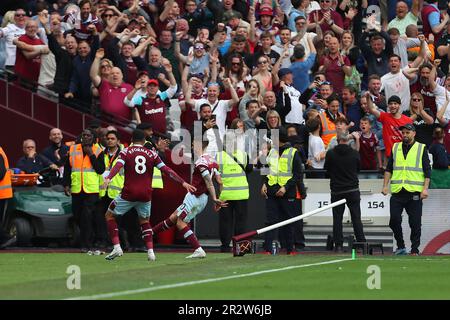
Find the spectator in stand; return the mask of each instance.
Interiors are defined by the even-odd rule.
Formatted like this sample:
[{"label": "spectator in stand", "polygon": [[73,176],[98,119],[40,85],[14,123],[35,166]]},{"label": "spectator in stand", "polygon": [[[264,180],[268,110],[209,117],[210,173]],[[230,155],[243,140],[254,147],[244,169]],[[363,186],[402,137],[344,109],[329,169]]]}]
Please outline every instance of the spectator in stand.
[{"label": "spectator in stand", "polygon": [[283,106],[283,110],[284,120],[285,123],[294,124],[298,127],[300,127],[300,125],[304,125],[303,110],[304,112],[303,106],[299,100],[300,96],[300,92],[293,86],[293,74],[290,68],[283,68],[278,71],[279,85],[279,89],[277,95],[277,103]]},{"label": "spectator in stand", "polygon": [[351,77],[352,71],[348,57],[341,55],[339,45],[339,41],[336,37],[330,38],[328,49],[329,47],[329,53],[325,56],[320,59],[319,63],[320,65],[319,70],[325,73],[327,80],[333,83],[334,90],[337,94],[341,94],[344,84],[345,76]]},{"label": "spectator in stand", "polygon": [[[365,94],[360,97],[360,103],[363,114],[363,117],[365,117],[369,119],[372,132],[375,134],[379,142],[379,149],[384,152],[382,152],[382,156],[384,153],[385,149],[382,134],[382,124],[377,120],[376,116],[370,113],[368,107],[367,99]],[[385,112],[377,107],[375,103],[375,107],[381,112]]]},{"label": "spectator in stand", "polygon": [[[232,82],[233,86],[236,90],[239,96],[246,91],[247,86],[249,82],[248,82],[251,77],[248,73],[249,73],[249,68],[247,68],[242,57],[239,53],[235,53],[228,56],[225,66],[219,74],[219,78],[223,79],[230,78]],[[217,50],[215,54],[211,55],[211,59],[215,60],[215,56],[217,56]]]},{"label": "spectator in stand", "polygon": [[337,136],[338,134],[343,132],[349,134],[349,138],[348,145],[352,147],[354,150],[359,151],[360,145],[359,140],[361,135],[357,132],[353,132],[352,134],[349,133],[349,129],[351,126],[349,121],[343,116],[339,116],[334,122],[335,124],[336,132],[336,136],[333,137],[330,141],[327,147],[327,151],[331,150],[332,149],[338,145]]},{"label": "spectator in stand", "polygon": [[49,167],[53,170],[58,170],[58,166],[45,157],[41,155],[36,152],[36,144],[34,140],[28,139],[23,142],[23,151],[24,155],[18,161],[15,167],[19,168],[27,174],[38,173],[45,168]]},{"label": "spectator in stand", "polygon": [[381,77],[381,90],[384,90],[387,101],[389,101],[392,96],[398,96],[402,102],[401,111],[405,111],[409,108],[410,96],[410,81],[416,76],[417,68],[409,68],[401,69],[401,60],[400,56],[393,54],[389,59],[389,66],[390,72]]},{"label": "spectator in stand", "polygon": [[[74,13],[69,14],[64,17],[64,21],[70,25],[73,29],[71,32],[77,40],[82,41],[80,40],[92,41],[92,37],[98,32],[99,33],[103,30],[102,26],[101,21],[93,12],[93,6],[90,0],[81,0],[79,4],[80,12],[73,14]],[[95,28],[96,32],[92,32]]]},{"label": "spectator in stand", "polygon": [[225,78],[224,83],[225,87],[230,91],[231,95],[231,100],[219,100],[220,88],[218,83],[208,83],[208,89],[207,98],[198,100],[196,99],[192,99],[192,90],[189,85],[187,91],[185,94],[185,99],[186,103],[190,104],[195,106],[195,110],[198,112],[201,105],[205,104],[209,104],[212,109],[211,113],[216,116],[216,122],[219,129],[219,133],[221,140],[225,132],[225,124],[227,113],[232,110],[233,106],[239,102],[239,99],[235,90],[231,82],[230,78]]},{"label": "spectator in stand", "polygon": [[[430,109],[433,114],[437,114],[436,95],[439,91],[436,91],[437,87],[436,78],[437,72],[436,67],[436,63],[432,64],[428,63],[424,63],[419,67],[418,74],[418,78],[416,82],[410,86],[410,92],[419,92],[423,95],[424,105],[425,107]],[[416,135],[416,140],[423,143],[425,143],[419,139]],[[426,145],[429,146],[429,144]]]},{"label": "spectator in stand", "polygon": [[[364,31],[359,42],[362,53],[367,63],[368,75],[376,74],[381,77],[389,72],[388,64],[389,58],[393,53],[393,49],[392,44],[390,38],[388,34],[384,32],[378,33],[373,31],[374,26],[368,25],[368,28],[373,28]],[[370,35],[370,46],[367,45],[366,40]]]},{"label": "spectator in stand", "polygon": [[[194,99],[202,99],[207,97],[206,90],[203,84],[204,74],[191,74],[188,78],[189,67],[185,66],[182,76],[182,92],[186,92],[188,86],[188,82],[191,82],[192,93],[191,97]],[[181,127],[189,131],[193,130],[194,121],[198,120],[198,116],[197,111],[193,110],[194,106],[187,105],[185,101],[185,97],[183,93],[180,93],[178,97],[179,104],[181,112],[180,119]]]},{"label": "spectator in stand", "polygon": [[291,39],[291,32],[289,28],[287,27],[283,27],[280,29],[280,33],[279,35],[280,41],[276,43],[272,46],[272,50],[273,50],[279,54],[282,59],[281,65],[280,68],[288,68],[290,67],[292,62],[291,63],[290,57],[293,55],[294,51],[294,47],[295,46],[290,43]]},{"label": "spectator in stand", "polygon": [[362,116],[362,111],[360,103],[357,97],[357,93],[355,88],[351,86],[345,86],[342,91],[343,113],[350,123],[354,123],[349,129],[350,134],[355,131],[359,131],[359,123]]},{"label": "spectator in stand", "polygon": [[63,166],[65,162],[68,155],[69,148],[70,147],[63,143],[63,136],[62,131],[58,128],[54,128],[50,130],[49,137],[50,145],[43,150],[41,154],[53,163],[59,167]]},{"label": "spectator in stand", "polygon": [[[92,95],[91,92],[91,80],[89,76],[91,66],[95,56],[96,52],[99,47],[99,39],[98,35],[95,35],[92,46],[91,46],[85,41],[80,41],[78,44],[78,55],[73,60],[73,69],[68,92],[63,95],[67,99],[72,99],[76,97],[75,106],[83,108],[90,108]],[[95,26],[89,29],[95,34],[96,34]]]},{"label": "spectator in stand", "polygon": [[254,79],[252,79],[246,83],[246,92],[239,102],[239,114],[240,118],[244,121],[248,119],[249,119],[247,104],[248,101],[255,100],[261,104],[263,103],[263,97],[261,94],[260,86],[258,81]]},{"label": "spectator in stand", "polygon": [[14,23],[11,23],[4,27],[0,29],[0,38],[6,38],[6,55],[5,68],[10,71],[14,70],[16,59],[16,46],[13,42],[14,39],[19,37],[25,34],[26,17],[26,13],[23,8],[17,8],[14,14]]},{"label": "spectator in stand", "polygon": [[310,53],[307,59],[306,56],[305,48],[302,44],[298,44],[294,47],[293,62],[290,67],[290,70],[293,72],[294,78],[293,80],[294,86],[301,94],[306,90],[310,83],[309,78],[309,74],[315,62],[316,56],[316,50],[312,40],[310,37],[307,37],[308,45],[310,49]]},{"label": "spectator in stand", "polygon": [[18,48],[17,49],[14,72],[20,77],[20,80],[25,80],[31,82],[32,85],[37,82],[39,77],[41,62],[41,54],[48,53],[49,49],[41,39],[37,36],[38,24],[35,20],[28,20],[25,27],[25,33],[16,40],[22,42],[31,47],[31,52],[27,50]]},{"label": "spectator in stand", "polygon": [[99,48],[96,53],[95,58],[91,66],[90,75],[93,86],[99,90],[100,100],[100,107],[101,111],[106,113],[110,116],[117,117],[121,120],[129,122],[129,121],[137,119],[137,111],[135,108],[131,109],[124,104],[124,99],[133,89],[133,87],[127,83],[123,83],[123,77],[121,69],[117,67],[112,67],[109,79],[101,78],[99,75],[100,66],[106,66],[105,62],[101,62],[105,53],[103,48]]},{"label": "spectator in stand", "polygon": [[[138,79],[133,90],[128,93],[124,100],[124,103],[131,108],[138,107],[138,116],[137,123],[146,122],[151,123],[154,132],[165,134],[167,131],[166,115],[168,104],[168,99],[171,99],[177,91],[177,84],[172,72],[172,66],[168,60],[164,60],[164,66],[170,82],[170,87],[164,91],[159,91],[159,84],[158,80],[152,78],[146,82],[141,79]],[[145,97],[140,94],[136,95],[139,90],[146,91]]]},{"label": "spectator in stand", "polygon": [[404,39],[400,34],[399,30],[395,28],[390,28],[388,32],[390,38],[393,46],[393,52],[401,57],[401,67],[404,68],[408,66],[408,59],[409,49],[419,47],[421,46],[420,41],[417,37],[413,39]]},{"label": "spectator in stand", "polygon": [[390,21],[388,25],[389,29],[392,28],[397,28],[401,35],[405,35],[406,28],[410,25],[417,25],[419,15],[420,11],[419,4],[420,0],[413,0],[412,3],[411,11],[409,11],[408,4],[404,1],[398,1],[396,7],[396,18]]},{"label": "spectator in stand", "polygon": [[435,169],[441,169],[448,170],[449,164],[449,155],[446,150],[444,143],[445,134],[444,129],[440,127],[436,127],[433,132],[433,142],[430,147],[429,152],[432,156],[433,161],[432,168]]},{"label": "spectator in stand", "polygon": [[310,38],[315,43],[321,42],[322,38],[322,32],[320,26],[316,26],[316,33],[312,32],[307,32],[307,21],[306,17],[302,16],[298,16],[295,20],[296,32],[292,36],[291,43],[295,46],[299,44],[303,45],[305,49],[305,60],[309,57],[311,50],[309,43]]},{"label": "spectator in stand", "polygon": [[401,103],[401,99],[395,95],[390,97],[388,101],[388,112],[381,112],[375,107],[370,98],[370,94],[366,91],[366,98],[368,105],[369,112],[377,117],[377,118],[383,125],[383,140],[385,147],[385,152],[386,160],[391,156],[392,146],[396,143],[402,141],[402,133],[400,127],[407,124],[411,124],[413,120],[405,115],[402,114],[400,109]]},{"label": "spectator in stand", "polygon": [[341,43],[341,55],[348,57],[350,63],[351,71],[351,76],[345,76],[344,84],[347,86],[353,86],[357,91],[358,94],[361,89],[361,76],[358,68],[363,62],[363,58],[360,51],[359,47],[355,45],[354,40],[354,34],[350,31],[346,31],[342,34]]},{"label": "spectator in stand", "polygon": [[341,15],[336,11],[332,9],[332,0],[320,0],[320,10],[315,10],[309,14],[309,21],[308,30],[314,30],[317,24],[319,24],[323,32],[331,30],[340,36],[344,30],[344,23]]},{"label": "spectator in stand", "polygon": [[272,49],[272,42],[273,36],[268,32],[263,32],[260,37],[259,41],[262,45],[258,45],[255,49],[254,60],[253,65],[257,65],[257,63],[258,59],[262,56],[266,56],[270,59],[270,63],[273,67],[278,60],[280,56],[276,51]]},{"label": "spectator in stand", "polygon": [[446,31],[447,31],[445,35],[441,36],[442,37],[438,40],[436,45],[438,57],[442,59],[440,67],[444,74],[448,74],[449,72],[450,56],[450,22],[447,26]]},{"label": "spectator in stand", "polygon": [[163,30],[173,30],[175,27],[176,21],[179,17],[180,13],[180,8],[178,3],[173,0],[169,0],[164,2],[164,7],[155,24],[155,30],[156,30],[158,34]]},{"label": "spectator in stand", "polygon": [[194,0],[187,0],[185,3],[185,11],[182,18],[186,19],[189,24],[189,34],[194,37],[198,36],[197,35],[197,30],[202,27],[205,27],[211,29],[214,27],[213,22],[214,17],[212,13],[206,5],[206,1],[200,2],[199,4]]},{"label": "spectator in stand", "polygon": [[[372,131],[370,119],[367,117],[363,117],[360,121],[360,129],[359,148],[359,152],[361,160],[360,170],[378,170],[382,171],[383,169],[382,153],[379,147],[379,141],[375,133]],[[359,177],[362,178],[377,178],[379,175],[369,174],[364,174]]]},{"label": "spectator in stand", "polygon": [[424,5],[421,12],[421,16],[423,25],[423,33],[427,38],[431,33],[435,36],[435,40],[439,41],[444,31],[445,27],[449,20],[449,14],[446,12],[441,15],[440,11],[438,7],[438,1],[434,0],[428,2],[428,4]]},{"label": "spectator in stand", "polygon": [[181,54],[180,50],[181,32],[177,32],[176,37],[174,51],[175,58],[185,65],[189,66],[189,73],[196,74],[210,74],[209,65],[210,56],[208,52],[205,47],[205,44],[200,41],[196,41],[194,44],[192,53],[190,53],[189,57]]},{"label": "spectator in stand", "polygon": [[[309,170],[323,170],[325,161],[326,152],[325,145],[323,141],[320,136],[321,127],[320,120],[314,117],[310,119],[306,122],[306,126],[310,134],[308,142],[308,159],[306,165]],[[324,177],[324,174],[317,172],[311,172],[306,174],[308,178],[319,178]]]},{"label": "spectator in stand", "polygon": [[124,31],[112,39],[109,43],[106,49],[107,55],[110,58],[114,65],[120,68],[124,77],[124,81],[129,84],[134,84],[137,79],[137,66],[133,60],[132,53],[135,48],[135,44],[129,40],[137,35],[139,30],[136,29],[131,32],[127,32],[128,29],[124,29]]},{"label": "spectator in stand", "polygon": [[368,91],[373,102],[377,107],[384,111],[388,110],[387,109],[387,107],[386,98],[381,93],[381,87],[382,85],[380,76],[374,74],[370,76],[369,75],[368,84]]},{"label": "spectator in stand", "polygon": [[410,105],[409,110],[403,112],[403,114],[411,118],[416,129],[416,134],[415,141],[425,144],[428,148],[431,145],[435,119],[432,111],[426,106],[423,95],[418,92],[413,92],[411,96]]},{"label": "spectator in stand", "polygon": [[165,59],[169,60],[172,66],[172,71],[178,84],[181,80],[179,69],[179,60],[175,53],[175,46],[173,42],[174,38],[171,31],[167,30],[161,30],[160,32],[158,46],[161,52],[161,54]]}]

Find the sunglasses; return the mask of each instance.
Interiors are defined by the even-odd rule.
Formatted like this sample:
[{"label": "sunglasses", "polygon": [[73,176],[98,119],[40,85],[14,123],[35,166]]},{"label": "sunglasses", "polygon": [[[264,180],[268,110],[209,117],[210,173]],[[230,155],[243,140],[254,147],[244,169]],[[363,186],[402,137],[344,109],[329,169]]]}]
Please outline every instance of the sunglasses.
[{"label": "sunglasses", "polygon": [[419,98],[413,98],[412,101],[418,102],[423,101]]},{"label": "sunglasses", "polygon": [[101,68],[105,68],[112,67],[110,65],[101,65]]},{"label": "sunglasses", "polygon": [[27,146],[24,148],[29,149],[35,149],[35,146]]},{"label": "sunglasses", "polygon": [[232,65],[239,65],[242,63],[238,62],[232,62]]},{"label": "sunglasses", "polygon": [[266,64],[269,62],[265,61],[259,61],[258,64]]},{"label": "sunglasses", "polygon": [[15,17],[23,17],[26,15],[24,14],[15,14]]},{"label": "sunglasses", "polygon": [[199,50],[201,50],[205,48],[202,46],[194,46],[194,49]]}]

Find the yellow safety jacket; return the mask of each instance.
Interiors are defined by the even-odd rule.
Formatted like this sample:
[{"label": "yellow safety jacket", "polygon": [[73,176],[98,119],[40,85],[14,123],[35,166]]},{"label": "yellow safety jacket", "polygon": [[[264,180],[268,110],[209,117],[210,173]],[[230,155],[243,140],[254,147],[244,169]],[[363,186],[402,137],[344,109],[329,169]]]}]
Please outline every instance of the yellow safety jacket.
[{"label": "yellow safety jacket", "polygon": [[[103,175],[100,175],[100,188],[99,197],[102,198],[107,194],[110,199],[114,199],[118,195],[119,195],[124,185],[124,168],[121,168],[118,174],[116,174],[109,184],[107,189],[103,188],[103,184],[104,180]],[[109,155],[106,151],[104,157],[105,166],[106,170],[110,171],[117,162],[118,158],[117,156],[112,162]],[[119,151],[120,152],[121,148]]]},{"label": "yellow safety jacket", "polygon": [[403,149],[403,143],[394,143],[392,157],[393,155],[393,171],[391,179],[391,193],[398,193],[403,188],[409,192],[423,192],[425,179],[422,164],[422,159],[425,148],[424,144],[418,142],[414,142],[407,155],[406,159],[404,158]]},{"label": "yellow safety jacket", "polygon": [[[219,171],[220,171],[223,184],[223,188],[219,198],[222,200],[245,200],[249,198],[249,187],[245,171],[242,168],[225,150],[216,155],[217,161],[219,165]],[[247,154],[242,151],[238,150],[232,154],[242,165],[245,168],[247,164]]]},{"label": "yellow safety jacket", "polygon": [[284,150],[281,156],[279,156],[278,151],[274,147],[270,150],[267,161],[268,163],[270,172],[268,176],[268,183],[271,187],[276,184],[283,186],[293,177],[293,162],[294,156],[297,151],[294,147],[289,147]]},{"label": "yellow safety jacket", "polygon": [[[83,154],[82,148],[81,144],[71,145],[69,152],[69,159],[71,167],[71,192],[76,194],[82,191],[86,193],[99,193],[99,175],[95,171],[88,156]],[[93,145],[92,150],[96,157],[103,151],[96,145]]]}]

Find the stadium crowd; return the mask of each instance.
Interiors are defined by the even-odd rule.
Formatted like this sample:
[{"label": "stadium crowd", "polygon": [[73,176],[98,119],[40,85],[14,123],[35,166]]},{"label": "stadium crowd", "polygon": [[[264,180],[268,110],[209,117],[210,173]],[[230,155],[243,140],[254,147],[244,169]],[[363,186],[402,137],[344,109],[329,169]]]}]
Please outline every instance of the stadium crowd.
[{"label": "stadium crowd", "polygon": [[[394,143],[402,141],[401,127],[409,123],[414,124],[416,141],[424,144],[430,153],[433,169],[447,169],[449,164],[450,142],[450,74],[450,5],[448,1],[324,0],[317,1],[303,0],[167,0],[30,0],[3,15],[0,33],[0,66],[37,92],[69,106],[105,119],[118,118],[129,128],[152,129],[159,137],[154,146],[161,151],[174,146],[165,139],[178,136],[174,121],[179,121],[182,128],[192,133],[198,120],[209,141],[207,152],[216,158],[229,128],[241,134],[235,139],[239,150],[245,151],[254,166],[260,168],[272,145],[270,129],[286,128],[287,143],[298,151],[300,167],[307,169],[306,177],[317,178],[325,177],[324,166],[327,152],[338,145],[336,137],[340,133],[349,133],[349,145],[360,154],[360,170],[369,170],[363,177],[378,178],[386,168]],[[30,139],[24,142],[24,156],[16,166],[26,172],[38,172],[34,167],[62,167],[70,147],[63,147],[61,131],[55,128],[49,137],[53,144],[37,156],[35,142]],[[120,138],[113,127],[95,129],[102,153],[106,154],[112,139],[118,143]],[[177,104],[181,111],[180,119],[172,119],[170,109]],[[264,139],[257,142],[257,154],[251,138],[264,131]],[[307,196],[299,185],[296,199]],[[103,234],[97,241],[107,241]]]}]

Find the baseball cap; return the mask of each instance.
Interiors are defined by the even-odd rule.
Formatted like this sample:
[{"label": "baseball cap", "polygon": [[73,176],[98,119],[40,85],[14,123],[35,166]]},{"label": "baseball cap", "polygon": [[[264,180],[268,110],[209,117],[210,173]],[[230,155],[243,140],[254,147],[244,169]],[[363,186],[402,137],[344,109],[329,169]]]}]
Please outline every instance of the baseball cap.
[{"label": "baseball cap", "polygon": [[415,126],[411,123],[409,123],[404,125],[398,128],[401,130],[404,129],[412,131],[416,131],[416,130]]},{"label": "baseball cap", "polygon": [[391,96],[388,100],[388,104],[392,103],[393,102],[400,104],[401,104],[401,100],[399,96],[395,95]]},{"label": "baseball cap", "polygon": [[266,15],[271,16],[273,16],[273,10],[271,8],[265,7],[261,9],[259,13],[260,16]]},{"label": "baseball cap", "polygon": [[137,75],[138,79],[139,78],[143,75],[147,75],[148,77],[148,72],[146,71],[139,71]]},{"label": "baseball cap", "polygon": [[149,79],[148,84],[148,85],[153,84],[157,86],[159,86],[159,83],[157,79]]},{"label": "baseball cap", "polygon": [[278,76],[280,79],[284,76],[288,74],[292,74],[292,70],[291,70],[288,68],[281,68],[278,72]]}]

